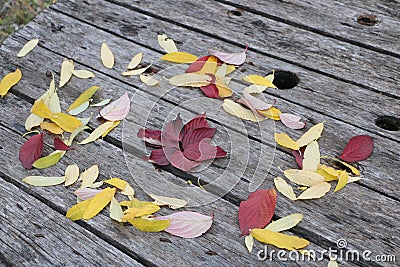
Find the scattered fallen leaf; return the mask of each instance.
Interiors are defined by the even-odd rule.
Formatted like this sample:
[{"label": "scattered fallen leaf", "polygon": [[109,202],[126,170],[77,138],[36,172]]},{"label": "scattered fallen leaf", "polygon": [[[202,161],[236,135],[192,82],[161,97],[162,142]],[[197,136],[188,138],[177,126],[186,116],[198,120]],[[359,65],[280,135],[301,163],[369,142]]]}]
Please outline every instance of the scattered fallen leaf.
[{"label": "scattered fallen leaf", "polygon": [[103,100],[95,104],[90,105],[93,107],[101,107],[106,105],[112,100],[110,99],[107,99]]},{"label": "scattered fallen leaf", "polygon": [[297,197],[297,200],[316,199],[320,198],[326,194],[331,189],[331,185],[329,183],[325,182],[321,182],[312,186]]},{"label": "scattered fallen leaf", "polygon": [[74,70],[74,64],[73,60],[69,60],[66,58],[65,57],[61,66],[59,87],[62,88],[70,79],[72,75],[72,71]]},{"label": "scattered fallen leaf", "polygon": [[131,70],[127,71],[122,73],[123,76],[132,76],[139,75],[143,73],[152,66],[150,65],[147,66],[143,68]]},{"label": "scattered fallen leaf", "polygon": [[90,143],[95,141],[99,138],[111,127],[112,127],[114,122],[112,121],[107,121],[99,126],[85,139],[78,143],[78,144],[82,145]]},{"label": "scattered fallen leaf", "polygon": [[300,145],[295,141],[288,136],[287,134],[283,133],[275,133],[274,136],[276,143],[284,147],[295,150],[299,150],[300,149]]},{"label": "scattered fallen leaf", "polygon": [[245,237],[245,243],[247,250],[248,248],[249,253],[251,253],[253,249],[254,243],[254,239],[252,235],[250,234],[246,236]]},{"label": "scattered fallen leaf", "polygon": [[317,124],[312,127],[297,140],[297,144],[298,142],[300,146],[301,147],[308,145],[311,142],[320,138],[324,127],[324,124],[322,123],[318,123],[320,124]]},{"label": "scattered fallen leaf", "polygon": [[113,68],[114,64],[114,56],[112,52],[106,43],[103,41],[101,48],[101,58],[103,65],[107,68]]},{"label": "scattered fallen leaf", "polygon": [[338,182],[336,188],[335,187],[334,192],[336,192],[343,188],[348,182],[349,175],[348,174],[346,171],[341,171],[338,177]]},{"label": "scattered fallen leaf", "polygon": [[273,245],[279,248],[288,249],[288,250],[299,249],[306,247],[310,242],[302,238],[300,238],[296,236],[291,236],[284,234],[265,229],[252,229],[251,231],[251,235],[256,239],[259,241],[264,243]]},{"label": "scattered fallen leaf", "polygon": [[86,110],[90,105],[90,101],[87,101],[85,102],[80,106],[76,108],[69,111],[68,113],[73,116],[75,116]]},{"label": "scattered fallen leaf", "polygon": [[37,159],[32,165],[34,167],[38,169],[42,169],[50,167],[54,165],[59,162],[62,157],[64,156],[65,152],[66,151],[59,151],[57,150],[48,155],[48,156]]},{"label": "scattered fallen leaf", "polygon": [[108,128],[102,135],[103,138],[108,135],[111,131],[119,125],[121,121],[114,121],[112,125],[110,125],[112,126]]},{"label": "scattered fallen leaf", "polygon": [[53,113],[51,117],[50,116],[50,120],[57,124],[57,125],[65,131],[68,132],[72,133],[74,130],[81,126],[82,126],[82,122],[76,118],[68,114],[62,113]]},{"label": "scattered fallen leaf", "polygon": [[291,200],[296,200],[296,196],[294,192],[292,187],[282,178],[280,177],[278,177],[274,179],[274,183],[277,190],[282,194]]},{"label": "scattered fallen leaf", "polygon": [[153,76],[141,74],[139,77],[142,82],[149,86],[154,86],[160,83],[160,80],[155,79]]},{"label": "scattered fallen leaf", "polygon": [[54,147],[56,150],[65,151],[73,150],[75,149],[68,146],[58,137],[57,136],[54,140]]},{"label": "scattered fallen leaf", "polygon": [[168,61],[176,63],[192,63],[196,61],[197,59],[197,57],[189,53],[183,52],[171,52],[164,55],[159,59],[163,60]]},{"label": "scattered fallen leaf", "polygon": [[110,204],[110,218],[116,221],[120,222],[124,221],[122,219],[124,215],[123,211],[121,206],[115,197],[112,197]]},{"label": "scattered fallen leaf", "polygon": [[99,193],[95,195],[85,211],[82,217],[83,219],[88,220],[92,218],[98,214],[102,209],[109,204],[111,200],[114,196],[116,192],[116,188],[108,188],[104,189]]},{"label": "scattered fallen leaf", "polygon": [[374,143],[372,137],[371,137],[367,135],[358,135],[360,136],[355,136],[351,138],[342,153],[339,157],[340,159],[345,161],[348,162],[356,162],[364,160],[369,157],[372,153],[373,151]]},{"label": "scattered fallen leaf", "polygon": [[258,75],[249,75],[242,78],[243,80],[249,83],[252,83],[258,85],[265,86],[269,88],[276,88],[276,87],[269,78],[260,76]]},{"label": "scattered fallen leaf", "polygon": [[209,85],[212,79],[209,75],[192,73],[186,73],[184,74],[177,75],[169,79],[170,84],[177,86],[180,86],[197,87]]},{"label": "scattered fallen leaf", "polygon": [[223,109],[228,113],[232,115],[236,116],[242,119],[257,122],[264,120],[265,119],[257,117],[250,109],[247,109],[243,107],[243,106],[237,103],[236,103],[229,99],[225,99],[222,105]]},{"label": "scattered fallen leaf", "polygon": [[168,228],[170,224],[170,220],[150,220],[139,218],[128,218],[126,220],[139,230],[146,232],[159,232],[164,230]]},{"label": "scattered fallen leaf", "polygon": [[300,121],[301,119],[301,117],[293,114],[285,113],[281,113],[279,116],[282,123],[286,126],[292,129],[300,129],[304,128],[305,124],[305,123]]},{"label": "scattered fallen leaf", "polygon": [[78,78],[85,79],[94,78],[95,76],[96,75],[92,72],[87,70],[71,70],[72,74]]},{"label": "scattered fallen leaf", "polygon": [[318,141],[311,141],[307,146],[304,152],[303,166],[303,170],[305,170],[316,171],[318,168],[319,163],[320,165],[320,155],[319,146],[317,142]]},{"label": "scattered fallen leaf", "polygon": [[278,109],[274,107],[269,108],[271,109],[263,110],[258,110],[258,113],[270,119],[276,120],[280,120],[280,115],[282,112]]},{"label": "scattered fallen leaf", "polygon": [[35,186],[49,186],[58,185],[64,183],[66,178],[65,176],[58,177],[54,177],[36,176],[29,176],[25,178],[22,181],[28,184]]},{"label": "scattered fallen leaf", "polygon": [[81,200],[86,200],[92,198],[96,195],[101,192],[101,190],[92,188],[81,188],[77,190],[73,193]]},{"label": "scattered fallen leaf", "polygon": [[9,73],[5,76],[3,78],[0,82],[0,96],[2,97],[6,95],[10,89],[12,87],[18,83],[21,79],[22,77],[22,73],[18,67],[15,72]]},{"label": "scattered fallen leaf", "polygon": [[46,130],[54,134],[58,134],[59,135],[63,133],[64,132],[57,124],[50,122],[48,122],[44,121],[40,123],[40,126],[42,130]]},{"label": "scattered fallen leaf", "polygon": [[66,177],[65,184],[63,185],[68,186],[73,184],[78,180],[79,176],[79,169],[78,165],[74,164],[72,165],[68,165],[66,169],[65,170],[64,176]]},{"label": "scattered fallen leaf", "polygon": [[332,259],[330,259],[330,261],[328,263],[327,267],[338,267],[339,266],[336,260]]},{"label": "scattered fallen leaf", "polygon": [[139,52],[141,53],[136,54],[131,60],[127,66],[127,69],[130,70],[136,68],[140,63],[142,61],[143,53]]},{"label": "scattered fallen leaf", "polygon": [[213,50],[209,51],[210,55],[212,55],[216,57],[222,61],[228,64],[239,65],[241,65],[245,62],[246,58],[247,45],[246,48],[243,52],[237,53],[228,53],[216,50]]},{"label": "scattered fallen leaf", "polygon": [[125,211],[125,215],[123,219],[125,220],[139,217],[152,214],[160,210],[159,206],[151,202],[144,201],[140,201],[136,199],[131,199],[129,208]]},{"label": "scattered fallen leaf", "polygon": [[284,171],[284,175],[291,181],[299,185],[309,186],[313,186],[314,185],[325,181],[325,178],[321,175],[313,171],[305,170],[288,169]]},{"label": "scattered fallen leaf", "polygon": [[166,36],[168,35],[163,34],[159,34],[158,37],[158,41],[159,45],[163,48],[166,53],[178,52],[178,50],[176,46],[174,41],[171,39]]},{"label": "scattered fallen leaf", "polygon": [[149,196],[155,200],[154,203],[159,206],[162,206],[167,205],[172,209],[178,209],[187,205],[188,201],[181,199],[168,197],[162,196],[158,196],[153,194],[149,194]]},{"label": "scattered fallen leaf", "polygon": [[100,111],[100,115],[105,119],[111,121],[117,121],[122,120],[126,117],[129,112],[130,108],[130,99],[127,92],[124,93],[121,97],[110,104],[106,106]]},{"label": "scattered fallen leaf", "polygon": [[90,98],[101,88],[97,86],[91,86],[84,92],[71,104],[67,110],[68,111],[72,110],[77,108],[86,102],[90,100]]},{"label": "scattered fallen leaf", "polygon": [[34,162],[40,158],[43,151],[44,143],[44,134],[42,134],[44,133],[38,134],[31,137],[21,146],[19,154],[19,159],[21,162],[24,168],[29,169],[31,169]]},{"label": "scattered fallen leaf", "polygon": [[81,188],[90,187],[92,187],[93,183],[97,180],[99,174],[99,170],[98,165],[93,165],[88,169],[83,172],[80,176],[79,180],[82,180]]},{"label": "scattered fallen leaf", "polygon": [[124,190],[126,186],[128,183],[125,181],[119,178],[112,178],[104,181],[103,182],[113,186],[120,190]]},{"label": "scattered fallen leaf", "polygon": [[25,56],[36,47],[39,42],[39,39],[33,39],[29,41],[21,48],[21,49],[17,55],[17,57],[23,57]]},{"label": "scattered fallen leaf", "polygon": [[82,219],[85,212],[89,206],[93,199],[94,198],[91,198],[80,202],[77,204],[76,204],[69,209],[66,214],[66,217],[73,221],[79,220]]},{"label": "scattered fallen leaf", "polygon": [[303,219],[304,215],[303,214],[295,213],[297,214],[293,214],[289,215],[277,220],[270,223],[263,229],[266,229],[275,232],[279,232],[287,230],[292,228],[295,226]]}]

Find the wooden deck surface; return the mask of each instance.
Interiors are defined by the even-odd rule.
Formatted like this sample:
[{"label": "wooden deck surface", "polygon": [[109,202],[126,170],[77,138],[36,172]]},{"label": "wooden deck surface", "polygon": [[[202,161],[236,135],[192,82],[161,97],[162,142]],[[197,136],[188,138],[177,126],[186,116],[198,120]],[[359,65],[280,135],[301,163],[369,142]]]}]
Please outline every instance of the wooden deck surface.
[{"label": "wooden deck surface", "polygon": [[[388,131],[377,126],[375,120],[382,115],[400,117],[400,2],[380,0],[352,1],[272,1],[207,0],[199,1],[59,0],[19,31],[5,40],[0,49],[0,78],[19,67],[24,77],[0,102],[0,265],[13,266],[263,266],[327,266],[329,258],[314,262],[259,261],[256,253],[265,246],[258,242],[252,253],[248,253],[239,229],[237,216],[239,203],[248,197],[252,184],[261,181],[260,189],[274,188],[273,178],[281,174],[280,169],[296,168],[291,152],[275,147],[273,132],[288,132],[295,139],[305,131],[290,130],[280,123],[244,123],[222,111],[220,100],[195,101],[203,96],[199,90],[176,88],[168,92],[162,88],[144,87],[137,77],[125,78],[120,74],[135,53],[144,52],[144,62],[154,64],[155,68],[177,74],[183,70],[167,68],[173,64],[158,61],[163,52],[157,42],[157,34],[164,33],[176,41],[179,49],[199,56],[214,48],[230,51],[239,51],[249,43],[248,59],[231,83],[234,92],[240,92],[245,85],[240,77],[249,74],[266,74],[275,68],[291,71],[298,75],[300,82],[295,88],[286,90],[268,90],[268,94],[276,99],[278,109],[298,114],[307,120],[307,128],[325,120],[325,130],[319,142],[322,155],[338,156],[347,142],[353,135],[368,134],[374,138],[375,146],[372,156],[358,165],[362,173],[362,180],[348,185],[342,190],[317,200],[293,202],[279,194],[274,220],[293,213],[304,213],[304,220],[289,232],[307,239],[312,243],[306,248],[318,251],[336,247],[339,239],[347,240],[347,250],[372,251],[372,255],[395,255],[397,262],[340,261],[338,266],[398,266],[400,262],[400,188],[398,174],[400,167],[400,131]],[[92,80],[73,79],[58,91],[63,109],[91,85],[100,85],[99,98],[115,98],[127,90],[132,98],[132,109],[124,124],[115,129],[106,138],[68,152],[56,166],[43,170],[25,170],[18,160],[19,149],[26,139],[20,136],[25,132],[24,124],[34,101],[46,91],[51,78],[45,74],[49,71],[55,73],[57,81],[63,57],[73,59],[78,69],[90,69],[97,77]],[[135,189],[138,199],[149,199],[141,183],[145,180],[148,186],[177,197],[188,197],[198,206],[187,208],[206,214],[214,214],[214,224],[207,233],[195,239],[184,239],[164,233],[145,233],[113,221],[104,213],[88,221],[71,222],[64,214],[76,201],[71,187],[31,187],[20,180],[29,175],[62,176],[66,166],[74,163],[84,170],[94,164],[99,165],[102,180],[112,176],[128,180]],[[142,160],[142,146],[134,130],[143,127],[158,129],[174,114],[180,113],[185,120],[205,112],[219,130],[214,139],[217,144],[230,146],[231,157],[215,161],[202,172],[187,175],[170,167],[160,172]],[[117,57],[114,69],[103,68],[99,55],[100,45],[104,39]],[[39,46],[24,58],[17,58],[16,53],[31,38],[40,38]],[[367,27],[356,22],[357,15],[371,13],[378,17],[379,24]],[[181,190],[166,192],[160,178],[180,186]],[[187,180],[206,185],[204,190],[196,186],[187,185]],[[93,128],[100,123],[93,119],[89,125]],[[219,175],[223,175],[220,181],[214,182]],[[50,144],[44,151],[52,151]],[[87,132],[77,139],[83,139]]]}]

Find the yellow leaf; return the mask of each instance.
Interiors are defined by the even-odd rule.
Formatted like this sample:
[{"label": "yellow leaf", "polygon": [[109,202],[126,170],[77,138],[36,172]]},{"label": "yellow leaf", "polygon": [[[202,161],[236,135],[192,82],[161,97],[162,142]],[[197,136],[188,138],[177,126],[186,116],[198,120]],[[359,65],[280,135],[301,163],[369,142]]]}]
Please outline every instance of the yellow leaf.
[{"label": "yellow leaf", "polygon": [[46,130],[54,134],[58,134],[59,135],[63,133],[64,132],[57,124],[49,122],[42,122],[41,121],[40,126],[42,130]]},{"label": "yellow leaf", "polygon": [[245,243],[247,250],[248,248],[249,253],[251,253],[253,249],[254,243],[254,239],[252,235],[250,234],[251,235],[247,235],[245,238]]},{"label": "yellow leaf", "polygon": [[125,181],[119,178],[110,178],[112,179],[104,180],[103,182],[113,186],[121,190],[124,190],[126,186],[128,183]]},{"label": "yellow leaf", "polygon": [[218,90],[219,96],[222,98],[224,98],[232,96],[233,92],[232,91],[224,81],[218,76],[216,76],[216,79],[215,84]]},{"label": "yellow leaf", "polygon": [[167,205],[172,209],[177,209],[185,206],[186,204],[187,206],[188,201],[181,199],[168,197],[153,195],[155,194],[149,194],[149,196],[155,200],[154,203],[155,204],[159,206],[162,206]]},{"label": "yellow leaf", "polygon": [[98,127],[85,139],[78,143],[81,144],[81,145],[90,143],[96,140],[104,134],[109,128],[113,126],[114,122],[112,121],[108,121],[102,124]]},{"label": "yellow leaf", "polygon": [[222,105],[223,109],[228,113],[232,115],[236,116],[242,119],[257,122],[265,120],[263,119],[265,118],[258,117],[249,109],[244,108],[243,106],[237,103],[236,103],[229,99],[225,99]]},{"label": "yellow leaf", "polygon": [[264,116],[270,119],[276,120],[280,120],[280,116],[279,116],[282,112],[278,109],[274,107],[269,108],[271,109],[263,110],[258,110],[259,113]]},{"label": "yellow leaf", "polygon": [[66,58],[64,58],[61,68],[60,75],[60,79],[59,86],[60,88],[64,86],[70,79],[72,75],[72,71],[74,70],[74,64],[73,60],[69,60]]},{"label": "yellow leaf", "polygon": [[323,123],[319,123],[310,128],[307,132],[302,135],[297,141],[299,143],[300,147],[306,146],[307,145],[313,141],[316,140],[321,137],[321,134],[323,130],[324,126],[324,124]]},{"label": "yellow leaf", "polygon": [[284,234],[275,232],[265,229],[260,229],[256,228],[251,230],[251,235],[256,239],[259,241],[264,243],[273,245],[279,248],[288,249],[288,250],[299,249],[306,247],[310,242],[302,238],[300,238],[296,236],[291,236]]},{"label": "yellow leaf", "polygon": [[295,150],[299,150],[300,148],[299,144],[289,137],[287,134],[283,133],[275,133],[274,136],[276,143],[284,147]]},{"label": "yellow leaf", "polygon": [[27,176],[29,177],[25,177],[22,181],[28,184],[35,186],[49,186],[58,185],[64,183],[64,182],[66,178],[65,176],[59,177],[53,177],[35,176]]},{"label": "yellow leaf", "polygon": [[345,171],[341,171],[339,176],[338,177],[338,182],[336,188],[335,187],[334,192],[336,192],[343,188],[348,182],[349,176],[347,172]]},{"label": "yellow leaf", "polygon": [[166,36],[168,35],[163,34],[159,34],[158,37],[158,41],[159,45],[163,48],[166,53],[177,52],[178,52],[177,48],[174,41],[171,39]]},{"label": "yellow leaf", "polygon": [[50,118],[52,117],[52,113],[45,103],[42,99],[40,99],[35,101],[33,106],[31,110],[32,113],[43,118]]},{"label": "yellow leaf", "polygon": [[257,75],[249,75],[245,77],[243,77],[243,80],[249,83],[251,83],[259,85],[266,86],[270,88],[276,88],[276,87],[272,82],[271,80],[265,77],[264,77]]},{"label": "yellow leaf", "polygon": [[201,69],[197,72],[194,73],[202,74],[206,74],[208,73],[215,74],[217,66],[217,63],[218,59],[214,56],[210,56],[204,63],[204,64]]},{"label": "yellow leaf", "polygon": [[74,130],[81,126],[82,126],[82,122],[76,118],[68,114],[62,113],[53,113],[51,118],[49,119],[52,121],[62,128],[64,131],[72,133]]},{"label": "yellow leaf", "polygon": [[147,65],[149,66],[143,68],[131,70],[122,73],[123,76],[130,76],[139,75],[145,72],[147,69],[151,67],[151,65]]},{"label": "yellow leaf", "polygon": [[321,175],[325,178],[325,182],[329,182],[331,181],[338,180],[338,176],[334,176],[328,173],[324,170],[323,169],[319,169],[315,171],[317,173]]},{"label": "yellow leaf", "polygon": [[99,174],[99,170],[98,165],[93,165],[88,169],[83,172],[80,176],[79,180],[82,180],[81,188],[90,187],[92,187],[93,183],[97,180]]},{"label": "yellow leaf", "polygon": [[291,181],[297,184],[307,186],[312,186],[314,185],[325,181],[325,178],[321,175],[317,173],[312,171],[306,170],[289,169],[284,171],[284,175]]},{"label": "yellow leaf", "polygon": [[280,193],[285,196],[291,200],[296,200],[296,196],[294,192],[292,187],[282,178],[280,177],[278,177],[274,179],[275,186]]},{"label": "yellow leaf", "polygon": [[91,86],[84,92],[71,104],[67,110],[68,111],[72,110],[80,106],[84,103],[88,101],[94,94],[94,93],[100,89],[100,87],[96,86]]},{"label": "yellow leaf", "polygon": [[325,182],[322,182],[312,186],[297,197],[297,201],[298,200],[315,199],[320,198],[323,196],[330,190],[331,186],[329,183]]},{"label": "yellow leaf", "polygon": [[159,59],[176,63],[192,63],[196,61],[197,59],[197,57],[189,53],[183,52],[171,52],[169,53],[164,55]]},{"label": "yellow leaf", "polygon": [[93,198],[83,215],[83,219],[88,220],[94,217],[95,216],[110,203],[111,199],[113,198],[116,192],[116,188],[108,188],[104,189],[93,197]]},{"label": "yellow leaf", "polygon": [[270,223],[263,229],[265,229],[276,232],[279,232],[287,230],[292,228],[298,224],[302,219],[304,217],[303,214],[295,213],[297,214],[293,214],[289,215],[277,220]]},{"label": "yellow leaf", "polygon": [[327,182],[331,181],[338,180],[338,175],[339,177],[340,171],[338,170],[333,169],[335,168],[329,167],[323,164],[319,164],[318,169],[315,171],[325,177],[325,181]]},{"label": "yellow leaf", "polygon": [[350,169],[353,174],[357,176],[360,176],[360,171],[358,169],[351,165],[347,163],[336,158],[325,156],[320,158],[325,158],[333,160],[340,163],[341,164]]},{"label": "yellow leaf", "polygon": [[107,68],[113,68],[114,64],[114,56],[112,52],[108,46],[105,42],[103,42],[101,48],[101,58],[103,65]]},{"label": "yellow leaf", "polygon": [[66,152],[67,151],[63,151],[57,150],[45,157],[40,158],[34,162],[32,166],[38,169],[42,169],[50,167],[54,165],[59,162]]},{"label": "yellow leaf", "polygon": [[122,219],[124,215],[122,208],[118,201],[114,198],[116,197],[112,197],[110,205],[110,218],[119,222],[120,222],[124,221]]},{"label": "yellow leaf", "polygon": [[68,165],[66,169],[65,170],[65,174],[64,174],[66,178],[65,183],[64,185],[67,186],[71,185],[77,181],[79,177],[79,167],[75,164],[73,165]]},{"label": "yellow leaf", "polygon": [[[140,217],[142,216],[152,214],[160,210],[159,206],[151,202],[144,201],[140,201],[136,199],[132,199],[128,207],[129,207],[125,212],[126,214],[123,219]],[[123,205],[123,203],[120,204]]]},{"label": "yellow leaf", "polygon": [[22,47],[22,48],[17,55],[17,57],[23,57],[29,53],[32,50],[36,47],[39,42],[39,39],[33,39],[29,41]]},{"label": "yellow leaf", "polygon": [[119,125],[121,121],[113,121],[113,123],[102,135],[103,138],[108,135],[111,131]]},{"label": "yellow leaf", "polygon": [[141,74],[139,77],[142,82],[149,86],[153,86],[157,85],[160,81],[156,79],[152,76]]},{"label": "yellow leaf", "polygon": [[126,220],[139,230],[146,232],[159,232],[164,230],[168,228],[170,224],[170,220],[149,220],[138,218],[129,218]]},{"label": "yellow leaf", "polygon": [[11,87],[15,85],[20,81],[22,77],[22,73],[18,67],[15,72],[9,73],[5,76],[3,78],[0,82],[0,96],[2,97],[7,94]]},{"label": "yellow leaf", "polygon": [[182,86],[197,87],[209,85],[212,79],[210,76],[203,74],[190,73],[187,73],[183,74],[177,75],[169,79],[170,84],[177,86]]},{"label": "yellow leaf", "polygon": [[[229,75],[231,73],[236,70],[236,66],[235,65],[227,64],[227,69],[225,75]],[[218,68],[220,68],[219,66]]]},{"label": "yellow leaf", "polygon": [[83,215],[89,206],[93,199],[93,197],[86,200],[82,201],[77,204],[76,204],[69,209],[66,214],[66,217],[73,221],[82,219],[83,217]]},{"label": "yellow leaf", "polygon": [[319,147],[317,141],[312,141],[312,142],[308,144],[304,152],[303,167],[304,170],[307,170],[316,171],[320,162],[320,154]]},{"label": "yellow leaf", "polygon": [[137,54],[132,58],[127,67],[128,71],[129,70],[136,68],[140,63],[142,61],[143,53],[139,53]]}]

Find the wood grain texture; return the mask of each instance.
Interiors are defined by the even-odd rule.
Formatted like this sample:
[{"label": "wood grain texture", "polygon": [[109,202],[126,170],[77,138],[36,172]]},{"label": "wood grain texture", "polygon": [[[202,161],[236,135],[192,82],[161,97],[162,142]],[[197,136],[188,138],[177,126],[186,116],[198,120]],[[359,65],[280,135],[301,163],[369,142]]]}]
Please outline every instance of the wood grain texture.
[{"label": "wood grain texture", "polygon": [[0,244],[2,257],[6,258],[9,263],[15,266],[72,266],[117,265],[144,266],[96,236],[92,233],[72,222],[43,203],[12,184],[0,178],[0,195],[2,202],[2,206],[0,210]]}]

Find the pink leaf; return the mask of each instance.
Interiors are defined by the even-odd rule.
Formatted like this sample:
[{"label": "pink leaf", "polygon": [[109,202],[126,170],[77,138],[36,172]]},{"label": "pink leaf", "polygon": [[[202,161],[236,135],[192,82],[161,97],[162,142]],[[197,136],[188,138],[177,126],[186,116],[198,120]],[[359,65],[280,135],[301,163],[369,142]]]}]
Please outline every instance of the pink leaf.
[{"label": "pink leaf", "polygon": [[286,113],[283,113],[279,114],[281,121],[284,125],[292,129],[300,129],[304,128],[305,124],[305,123],[300,121],[301,119],[301,117],[293,114]]},{"label": "pink leaf", "polygon": [[206,113],[199,115],[194,118],[185,124],[184,129],[184,133],[188,133],[190,131],[194,129],[201,128],[209,128],[209,125],[206,119]]},{"label": "pink leaf", "polygon": [[360,136],[355,136],[351,138],[342,153],[339,157],[341,159],[348,162],[355,162],[364,160],[369,157],[372,153],[373,151],[374,143],[372,137],[371,137],[367,135],[358,135]]},{"label": "pink leaf", "polygon": [[74,193],[79,199],[84,200],[88,199],[93,197],[100,192],[101,192],[101,190],[90,188],[83,188],[76,190]]},{"label": "pink leaf", "polygon": [[204,139],[206,138],[211,139],[214,135],[216,131],[216,128],[198,128],[190,131],[186,134],[185,135],[182,140],[184,150],[186,146],[193,143],[199,143]]},{"label": "pink leaf", "polygon": [[130,108],[130,100],[128,95],[127,92],[125,94],[121,96],[121,97],[105,107],[100,111],[100,115],[105,119],[111,121],[117,121],[122,120],[126,117],[129,112]]},{"label": "pink leaf", "polygon": [[168,165],[171,163],[169,162],[172,155],[175,151],[176,149],[165,147],[164,148],[158,149],[153,150],[151,153],[149,158],[147,159],[151,162],[162,166]]},{"label": "pink leaf", "polygon": [[259,110],[265,110],[269,109],[274,105],[270,104],[269,104],[259,99],[244,91],[243,93],[244,97],[254,108],[254,109]]},{"label": "pink leaf", "polygon": [[200,162],[196,162],[188,159],[185,157],[184,156],[182,152],[178,150],[176,150],[172,155],[170,159],[170,163],[175,167],[179,169],[184,171],[188,171],[193,168],[201,164]]},{"label": "pink leaf", "polygon": [[170,220],[171,222],[169,226],[165,231],[173,235],[185,238],[194,238],[200,236],[204,233],[208,231],[212,224],[213,217],[204,215],[196,212],[188,211],[183,211],[179,212],[176,212],[172,214],[165,216],[154,217],[158,220]]},{"label": "pink leaf", "polygon": [[157,146],[161,146],[161,132],[160,130],[156,130],[146,129],[140,128],[137,134],[138,139],[139,138],[150,145]]},{"label": "pink leaf", "polygon": [[54,148],[57,150],[67,151],[71,150],[75,150],[75,148],[72,148],[68,146],[58,137],[57,136],[54,140]]},{"label": "pink leaf", "polygon": [[248,47],[246,45],[246,49],[243,52],[239,53],[228,53],[216,50],[211,50],[209,51],[210,55],[212,55],[216,57],[222,61],[228,64],[238,65],[242,65],[245,62],[246,58],[246,52]]},{"label": "pink leaf", "polygon": [[227,154],[223,149],[218,146],[214,146],[210,144],[206,141],[202,141],[204,142],[190,144],[186,146],[184,152],[183,150],[183,155],[187,158],[191,160],[198,161],[202,161],[210,159],[219,158],[225,157]]},{"label": "pink leaf", "polygon": [[19,154],[19,159],[21,162],[24,168],[28,169],[32,169],[32,164],[38,159],[40,158],[43,150],[44,142],[44,135],[45,134],[41,133],[31,137],[21,146]]},{"label": "pink leaf", "polygon": [[274,214],[276,203],[276,199],[277,195],[274,189],[268,190],[259,190],[254,192],[250,194],[247,200],[240,203],[239,212],[239,225],[243,235],[248,235],[250,229],[257,228],[262,228],[266,226],[271,220]]},{"label": "pink leaf", "polygon": [[301,148],[300,147],[300,151],[298,150],[293,150],[292,153],[295,158],[296,162],[302,170],[303,166],[303,159],[304,153],[306,146],[305,146]]}]

